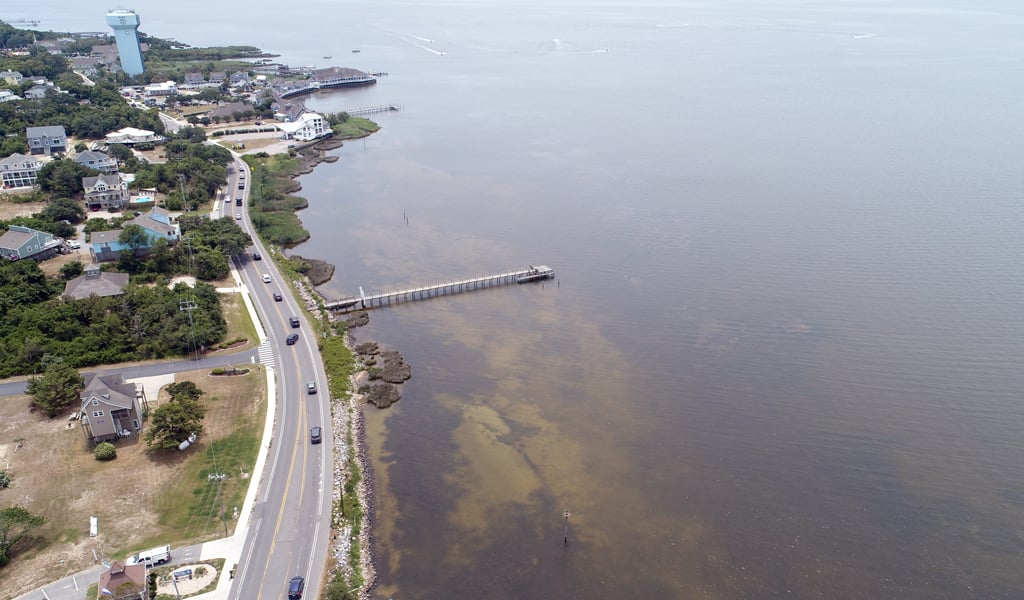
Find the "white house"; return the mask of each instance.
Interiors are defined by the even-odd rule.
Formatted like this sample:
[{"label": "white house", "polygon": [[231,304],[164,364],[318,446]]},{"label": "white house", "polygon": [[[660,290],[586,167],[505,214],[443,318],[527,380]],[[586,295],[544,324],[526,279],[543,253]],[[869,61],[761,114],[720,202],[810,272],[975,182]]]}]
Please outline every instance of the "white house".
[{"label": "white house", "polygon": [[24,99],[13,92],[9,90],[4,89],[0,89],[0,102],[6,102],[18,100]]},{"label": "white house", "polygon": [[42,162],[30,156],[16,153],[0,160],[0,180],[4,189],[30,187],[36,184],[38,172],[42,166]]},{"label": "white house", "polygon": [[284,132],[286,139],[294,139],[302,141],[309,141],[324,137],[330,134],[331,130],[329,125],[324,117],[316,113],[303,113],[291,122],[277,123],[277,127]]},{"label": "white house", "polygon": [[144,87],[144,92],[146,96],[165,96],[176,95],[178,92],[176,84],[174,81],[166,81],[168,82],[155,83]]},{"label": "white house", "polygon": [[152,131],[144,130],[130,127],[126,127],[111,133],[105,135],[106,143],[119,143],[126,144],[143,143],[147,142],[152,143],[160,143],[166,140],[165,138],[156,134]]}]

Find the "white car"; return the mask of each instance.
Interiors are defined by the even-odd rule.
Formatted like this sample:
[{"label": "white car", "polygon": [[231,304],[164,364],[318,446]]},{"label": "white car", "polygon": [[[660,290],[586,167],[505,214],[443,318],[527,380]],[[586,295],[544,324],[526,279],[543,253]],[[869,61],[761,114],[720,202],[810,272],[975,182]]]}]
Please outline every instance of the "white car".
[{"label": "white car", "polygon": [[81,244],[79,241],[75,240],[71,240],[67,242],[69,247],[73,249],[79,249],[81,248]]},{"label": "white car", "polygon": [[264,283],[271,283],[271,276],[268,274],[262,274],[262,279]]},{"label": "white car", "polygon": [[241,220],[242,216],[241,213],[235,213],[235,219],[237,220]]}]

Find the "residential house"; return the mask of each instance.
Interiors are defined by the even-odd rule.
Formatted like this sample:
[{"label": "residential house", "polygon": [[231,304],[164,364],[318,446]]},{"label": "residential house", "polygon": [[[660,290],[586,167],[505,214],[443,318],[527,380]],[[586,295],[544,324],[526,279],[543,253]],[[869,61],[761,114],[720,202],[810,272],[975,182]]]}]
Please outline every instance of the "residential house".
[{"label": "residential house", "polygon": [[204,76],[201,72],[184,73],[184,78],[182,83],[179,87],[182,89],[197,89],[206,86],[207,82]]},{"label": "residential house", "polygon": [[47,94],[59,92],[59,90],[51,83],[47,84],[40,84],[32,87],[25,91],[25,97],[29,99],[38,100],[44,99]]},{"label": "residential house", "polygon": [[84,387],[80,395],[82,402],[80,411],[82,427],[89,442],[98,443],[138,435],[142,428],[142,413],[149,409],[143,386],[125,382],[122,374],[102,375],[91,373],[84,376]]},{"label": "residential house", "polygon": [[302,113],[295,121],[282,123],[278,123],[277,127],[283,131],[287,139],[294,139],[302,141],[309,141],[330,135],[332,131],[325,118],[316,113]]},{"label": "residential house", "polygon": [[104,173],[98,176],[81,178],[84,190],[84,200],[87,207],[94,211],[113,208],[118,209],[122,208],[128,204],[130,197],[128,190],[127,182],[122,180],[116,173],[108,174]]},{"label": "residential house", "polygon": [[91,151],[79,152],[74,159],[77,163],[104,173],[116,173],[118,170],[118,163],[116,159],[101,152]]},{"label": "residential house", "polygon": [[248,73],[239,71],[240,72],[233,72],[229,77],[229,82],[232,87],[240,87],[247,86],[250,82],[250,78]]},{"label": "residential house", "polygon": [[209,82],[213,84],[219,85],[225,81],[226,77],[226,73],[222,71],[215,71],[210,73],[209,78]]},{"label": "residential house", "polygon": [[18,100],[24,99],[13,92],[9,90],[4,89],[0,89],[0,103]]},{"label": "residential house", "polygon": [[43,260],[51,257],[59,253],[63,242],[49,233],[17,225],[11,225],[8,231],[0,236],[0,256],[10,261],[31,258],[37,260]]},{"label": "residential house", "polygon": [[239,102],[234,102],[218,106],[210,111],[209,118],[234,119],[236,114],[240,115],[248,111],[252,112],[255,110],[252,106]]},{"label": "residential house", "polygon": [[5,189],[28,187],[34,186],[37,181],[37,175],[43,163],[35,158],[18,153],[16,153],[0,160],[0,184]]},{"label": "residential house", "polygon": [[121,251],[131,249],[128,245],[122,244],[119,240],[121,229],[113,230],[93,232],[89,234],[89,245],[90,254],[93,260],[99,262],[110,261],[119,259]]},{"label": "residential house", "polygon": [[[106,600],[150,600],[147,582],[146,564],[140,563],[133,565],[127,565],[122,561],[113,561],[108,569],[100,574],[100,578],[97,587],[97,597]],[[97,600],[92,597],[86,600]]]},{"label": "residential house", "polygon": [[16,85],[21,85],[23,80],[23,76],[20,72],[8,70],[0,71],[0,79],[4,80],[8,83]]},{"label": "residential house", "polygon": [[60,38],[62,39],[48,40],[43,40],[35,41],[33,45],[42,48],[50,54],[59,55],[63,53],[64,49],[70,45],[75,40],[68,38]]},{"label": "residential house", "polygon": [[[180,238],[180,229],[165,209],[158,207],[154,207],[146,213],[124,223],[139,225],[147,234],[150,244],[157,239],[165,239],[173,246]],[[109,261],[119,259],[121,251],[132,249],[119,241],[121,230],[108,230],[110,231],[91,232],[90,237],[90,253],[94,261]],[[150,245],[134,249],[140,254],[148,254]]]},{"label": "residential house", "polygon": [[156,134],[152,131],[144,130],[131,127],[126,127],[111,133],[105,135],[106,143],[120,143],[124,144],[147,143],[161,143],[165,141],[164,137]]},{"label": "residential house", "polygon": [[67,282],[63,295],[64,299],[82,299],[91,296],[103,297],[119,295],[123,294],[129,282],[129,277],[128,273],[110,272],[101,272],[98,265],[92,264],[85,267],[84,274]]},{"label": "residential house", "polygon": [[91,57],[71,57],[70,60],[72,67],[74,71],[88,76],[95,75],[100,64],[99,58]]},{"label": "residential house", "polygon": [[136,224],[143,228],[149,235],[151,241],[160,238],[168,240],[172,245],[180,239],[180,227],[166,210],[160,207],[153,207],[148,212],[137,217],[124,224]]},{"label": "residential house", "polygon": [[305,106],[300,102],[295,103],[289,102],[282,104],[276,104],[274,107],[274,117],[277,121],[286,122],[295,122],[305,111]]},{"label": "residential house", "polygon": [[54,152],[62,152],[66,151],[67,145],[67,140],[65,131],[63,126],[58,125],[54,126],[28,127],[26,130],[28,144],[31,154],[44,154],[48,155]]}]

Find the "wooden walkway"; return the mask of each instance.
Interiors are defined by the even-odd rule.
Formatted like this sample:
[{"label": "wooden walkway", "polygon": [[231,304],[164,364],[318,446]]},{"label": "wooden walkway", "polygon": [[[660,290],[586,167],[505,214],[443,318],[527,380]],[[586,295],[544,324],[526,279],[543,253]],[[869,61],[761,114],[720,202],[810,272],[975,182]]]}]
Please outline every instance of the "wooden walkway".
[{"label": "wooden walkway", "polygon": [[538,265],[519,270],[413,288],[366,295],[360,286],[360,296],[325,302],[325,306],[331,311],[346,312],[368,309],[398,303],[425,299],[515,283],[525,283],[554,278],[554,270],[544,265]]},{"label": "wooden walkway", "polygon": [[401,106],[394,104],[386,104],[388,105],[383,105],[359,108],[344,112],[352,116],[357,116],[377,113],[401,110]]}]

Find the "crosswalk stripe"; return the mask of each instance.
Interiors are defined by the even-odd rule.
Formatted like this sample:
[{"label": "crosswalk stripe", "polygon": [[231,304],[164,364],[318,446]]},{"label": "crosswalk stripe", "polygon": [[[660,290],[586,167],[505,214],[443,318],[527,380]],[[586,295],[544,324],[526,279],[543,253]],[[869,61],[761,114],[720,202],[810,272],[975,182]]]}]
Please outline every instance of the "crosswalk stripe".
[{"label": "crosswalk stripe", "polygon": [[275,364],[274,359],[274,355],[269,340],[259,346],[258,351],[258,358],[260,363],[273,368]]}]

